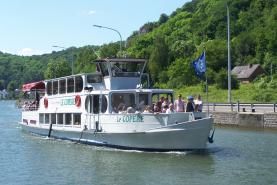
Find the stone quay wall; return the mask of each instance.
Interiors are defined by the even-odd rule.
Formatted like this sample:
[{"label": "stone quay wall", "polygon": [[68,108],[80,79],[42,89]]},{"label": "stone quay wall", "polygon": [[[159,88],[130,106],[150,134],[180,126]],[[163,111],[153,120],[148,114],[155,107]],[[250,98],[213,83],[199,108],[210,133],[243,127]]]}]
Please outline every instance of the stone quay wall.
[{"label": "stone quay wall", "polygon": [[277,130],[277,113],[260,113],[232,112],[211,112],[212,116],[214,119],[214,123],[217,124],[225,125],[240,126],[248,127],[263,128],[276,128]]}]

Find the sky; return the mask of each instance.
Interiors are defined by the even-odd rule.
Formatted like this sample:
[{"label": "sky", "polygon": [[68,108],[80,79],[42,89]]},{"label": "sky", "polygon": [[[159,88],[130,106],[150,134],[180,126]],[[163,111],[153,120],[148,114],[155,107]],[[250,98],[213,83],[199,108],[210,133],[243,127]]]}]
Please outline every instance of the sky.
[{"label": "sky", "polygon": [[123,41],[129,37],[134,31],[138,30],[144,23],[157,21],[162,13],[169,15],[178,8],[182,7],[188,0],[97,0],[9,0],[0,0],[0,51],[18,55],[35,55],[61,50],[61,48],[55,48],[51,46],[56,45],[66,48],[71,47],[81,47],[87,45],[100,45],[121,40],[119,36],[115,31],[93,27],[93,25],[99,25],[112,28],[118,30],[122,36]]}]

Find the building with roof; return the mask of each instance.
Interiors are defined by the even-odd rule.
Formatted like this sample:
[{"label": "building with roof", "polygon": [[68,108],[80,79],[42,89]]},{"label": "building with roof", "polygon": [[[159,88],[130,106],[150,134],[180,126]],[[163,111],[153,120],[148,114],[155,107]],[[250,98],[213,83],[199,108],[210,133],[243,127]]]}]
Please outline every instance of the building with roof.
[{"label": "building with roof", "polygon": [[248,83],[252,81],[258,76],[265,73],[264,69],[258,64],[248,64],[250,65],[242,66],[237,66],[233,68],[231,73],[236,76],[239,81],[243,83]]}]

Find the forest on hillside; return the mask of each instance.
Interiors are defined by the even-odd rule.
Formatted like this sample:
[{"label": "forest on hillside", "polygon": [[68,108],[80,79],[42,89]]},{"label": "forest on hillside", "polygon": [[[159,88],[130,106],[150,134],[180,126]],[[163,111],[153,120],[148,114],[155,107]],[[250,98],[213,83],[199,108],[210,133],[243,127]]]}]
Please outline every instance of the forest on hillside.
[{"label": "forest on hillside", "polygon": [[[227,23],[226,4],[228,4],[230,15],[231,45],[231,54],[232,68],[238,65],[261,64],[267,73],[265,76],[259,79],[264,83],[270,82],[272,87],[277,88],[276,70],[277,68],[277,0],[192,0],[176,10],[169,15],[161,14],[159,19],[155,22],[148,22],[141,26],[138,30],[133,32],[125,41],[123,51],[119,51],[119,42],[111,43],[100,46],[86,46],[79,48],[74,47],[58,52],[36,56],[18,56],[0,52],[0,90],[5,88],[9,90],[20,88],[21,84],[41,80],[45,78],[52,78],[71,74],[71,62],[74,61],[74,73],[89,72],[94,72],[95,68],[90,62],[99,57],[128,57],[145,58],[149,60],[147,70],[151,76],[151,82],[154,87],[159,87],[180,88],[201,83],[200,79],[196,77],[190,63],[200,56],[203,51],[206,50],[207,73],[208,79],[210,84],[219,84],[223,80],[227,79]],[[273,71],[273,81],[270,80],[271,68]]]}]

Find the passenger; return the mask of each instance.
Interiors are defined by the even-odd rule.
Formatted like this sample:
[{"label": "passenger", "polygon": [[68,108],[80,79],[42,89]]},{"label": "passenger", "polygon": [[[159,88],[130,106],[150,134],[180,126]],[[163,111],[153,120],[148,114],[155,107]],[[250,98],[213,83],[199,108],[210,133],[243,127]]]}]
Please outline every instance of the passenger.
[{"label": "passenger", "polygon": [[159,103],[157,102],[154,106],[154,108],[153,109],[155,113],[159,113],[160,111],[160,110],[157,104]]},{"label": "passenger", "polygon": [[202,112],[203,104],[200,94],[199,94],[195,100],[194,101],[195,107],[195,111]]},{"label": "passenger", "polygon": [[186,101],[182,100],[182,95],[180,94],[179,93],[178,98],[179,99],[175,100],[174,104],[174,108],[176,111],[177,112],[184,112],[185,110],[185,102]]},{"label": "passenger", "polygon": [[151,107],[149,106],[150,105],[146,106],[143,112],[144,113],[152,113]]},{"label": "passenger", "polygon": [[162,104],[162,107],[166,106],[165,105],[169,106],[169,102],[167,97],[165,98],[164,99],[164,100]]},{"label": "passenger", "polygon": [[132,107],[128,107],[127,110],[127,114],[134,113],[137,111]]},{"label": "passenger", "polygon": [[169,107],[166,111],[167,114],[171,113],[175,113],[177,111],[174,110],[174,106],[171,102],[169,105]]},{"label": "passenger", "polygon": [[161,97],[159,101],[158,100],[157,105],[160,113],[162,110],[162,105],[164,101],[164,97]]},{"label": "passenger", "polygon": [[188,101],[186,107],[186,112],[194,112],[195,106],[194,108],[193,97],[192,96],[188,96],[187,100],[188,98]]},{"label": "passenger", "polygon": [[168,111],[169,106],[167,105],[166,105],[162,108],[162,113],[166,113],[167,109]]}]

